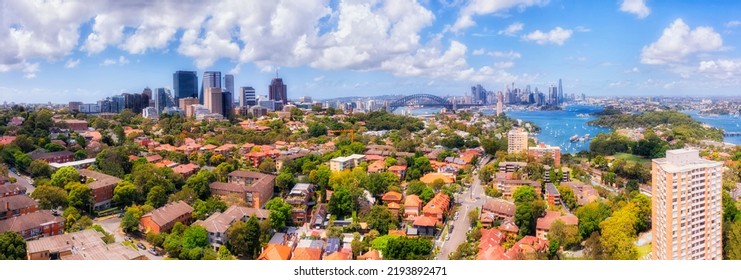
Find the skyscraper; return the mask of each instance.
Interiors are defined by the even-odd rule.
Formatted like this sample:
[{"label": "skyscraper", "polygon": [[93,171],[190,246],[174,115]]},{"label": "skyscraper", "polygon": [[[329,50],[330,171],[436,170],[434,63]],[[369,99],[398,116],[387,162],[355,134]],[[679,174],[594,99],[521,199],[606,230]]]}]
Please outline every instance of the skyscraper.
[{"label": "skyscraper", "polygon": [[226,118],[227,118],[232,115],[233,111],[233,93],[229,91],[223,91],[221,101],[222,99],[222,115]]},{"label": "skyscraper", "polygon": [[482,104],[486,104],[486,95],[487,91],[479,84],[476,85],[471,87],[471,91],[474,103]]},{"label": "skyscraper", "polygon": [[173,75],[173,83],[174,97],[176,104],[179,99],[191,97],[196,98],[198,97],[198,89],[197,72],[193,71],[176,71]]},{"label": "skyscraper", "polygon": [[241,87],[240,89],[240,93],[239,97],[240,107],[249,107],[254,106],[258,103],[257,102],[255,94],[255,89],[252,87]]},{"label": "skyscraper", "polygon": [[156,88],[153,92],[154,106],[160,114],[165,108],[174,106],[174,101],[172,101],[172,96],[170,90],[166,88]]},{"label": "skyscraper", "polygon": [[204,106],[208,109],[210,113],[214,113],[223,114],[223,100],[222,88],[218,87],[205,88],[204,99]]},{"label": "skyscraper", "polygon": [[562,79],[559,79],[558,86],[558,95],[557,104],[559,104],[563,103],[564,99],[563,89],[562,84]]},{"label": "skyscraper", "polygon": [[666,158],[652,159],[652,258],[660,260],[692,259],[722,260],[722,211],[721,207],[722,195],[722,163],[703,159],[699,157],[699,151],[692,148],[666,151]]},{"label": "skyscraper", "polygon": [[496,114],[496,116],[501,116],[501,115],[503,111],[503,94],[500,90],[499,92],[497,92]]},{"label": "skyscraper", "polygon": [[[284,84],[281,78],[275,77],[271,82],[269,89],[269,100],[282,101],[282,104],[287,104],[287,85]],[[281,110],[281,108],[276,108],[276,110]]]},{"label": "skyscraper", "polygon": [[205,105],[205,98],[204,94],[206,89],[211,88],[217,88],[222,89],[221,78],[221,72],[215,71],[206,71],[204,73],[202,85],[201,87],[199,99],[201,103]]},{"label": "skyscraper", "polygon": [[527,153],[528,149],[528,132],[521,128],[517,128],[509,131],[507,136],[508,138],[508,153],[516,153],[523,152]]},{"label": "skyscraper", "polygon": [[230,74],[228,74],[224,76],[224,87],[226,90],[227,91],[233,94],[235,93],[234,88],[234,75]]}]

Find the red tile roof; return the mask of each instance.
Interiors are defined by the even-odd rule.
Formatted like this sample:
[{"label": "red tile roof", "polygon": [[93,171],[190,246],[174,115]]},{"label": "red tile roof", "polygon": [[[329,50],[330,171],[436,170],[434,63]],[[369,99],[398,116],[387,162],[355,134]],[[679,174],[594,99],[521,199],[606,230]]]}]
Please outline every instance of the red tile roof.
[{"label": "red tile roof", "polygon": [[543,217],[537,219],[536,229],[541,230],[550,230],[552,224],[555,220],[559,220],[563,221],[567,225],[578,225],[578,218],[572,214],[566,214],[562,216],[561,212],[555,211],[546,211],[546,215]]},{"label": "red tile roof", "polygon": [[430,227],[435,226],[438,220],[432,217],[424,216],[419,216],[414,219],[413,226]]},{"label": "red tile roof", "polygon": [[382,197],[382,200],[385,201],[401,201],[402,197],[402,194],[398,192],[392,191],[388,191],[390,192],[386,192]]},{"label": "red tile roof", "polygon": [[289,260],[291,255],[291,247],[284,245],[272,244],[268,244],[260,255],[257,259],[260,260]]},{"label": "red tile roof", "polygon": [[291,258],[291,260],[321,260],[322,250],[323,249],[318,248],[300,247],[295,249]]}]

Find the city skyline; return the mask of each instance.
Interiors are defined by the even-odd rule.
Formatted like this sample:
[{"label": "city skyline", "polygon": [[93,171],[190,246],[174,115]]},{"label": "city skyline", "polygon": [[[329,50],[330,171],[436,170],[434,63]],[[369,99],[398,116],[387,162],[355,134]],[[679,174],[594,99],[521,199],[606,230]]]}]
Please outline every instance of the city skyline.
[{"label": "city skyline", "polygon": [[[145,88],[173,88],[172,76],[177,70],[196,71],[201,83],[204,71],[221,71],[223,76],[234,74],[233,89],[248,86],[255,88],[257,95],[268,95],[268,87],[277,70],[288,86],[289,99],[313,95],[316,99],[356,96],[424,93],[461,96],[477,83],[496,93],[512,82],[521,89],[528,85],[543,92],[563,78],[564,94],[586,94],[590,96],[680,96],[695,95],[732,96],[741,82],[736,76],[741,73],[741,38],[734,35],[741,31],[741,18],[734,13],[741,4],[731,2],[673,3],[633,0],[596,2],[525,0],[497,2],[489,1],[378,1],[373,3],[317,0],[299,4],[288,1],[243,3],[234,1],[193,2],[121,3],[103,1],[94,3],[66,2],[5,1],[1,7],[0,46],[0,101],[33,103],[79,101],[90,102],[126,92],[135,93]],[[190,21],[176,20],[180,14],[192,14]]]}]

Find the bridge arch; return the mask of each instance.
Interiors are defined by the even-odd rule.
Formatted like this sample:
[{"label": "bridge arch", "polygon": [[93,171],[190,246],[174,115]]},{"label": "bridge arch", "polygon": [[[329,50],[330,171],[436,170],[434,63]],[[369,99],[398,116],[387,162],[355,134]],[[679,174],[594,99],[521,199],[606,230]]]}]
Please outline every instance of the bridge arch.
[{"label": "bridge arch", "polygon": [[447,108],[449,110],[453,110],[453,104],[447,100],[438,96],[430,94],[415,94],[411,95],[405,96],[390,103],[388,107],[389,112],[394,112],[397,108],[405,106],[414,104],[430,106],[439,106]]}]

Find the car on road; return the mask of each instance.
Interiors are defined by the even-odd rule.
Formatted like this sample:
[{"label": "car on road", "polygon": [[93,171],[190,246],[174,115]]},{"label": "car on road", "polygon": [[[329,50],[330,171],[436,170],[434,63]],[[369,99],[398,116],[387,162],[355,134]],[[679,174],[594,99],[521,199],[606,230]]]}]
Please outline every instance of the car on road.
[{"label": "car on road", "polygon": [[445,237],[445,241],[448,241],[450,239],[450,235],[448,235]]},{"label": "car on road", "polygon": [[151,254],[155,256],[158,256],[158,252],[154,249],[156,248],[151,248],[147,251]]},{"label": "car on road", "polygon": [[142,250],[146,250],[147,249],[145,245],[143,243],[139,242],[137,245],[138,248]]}]

